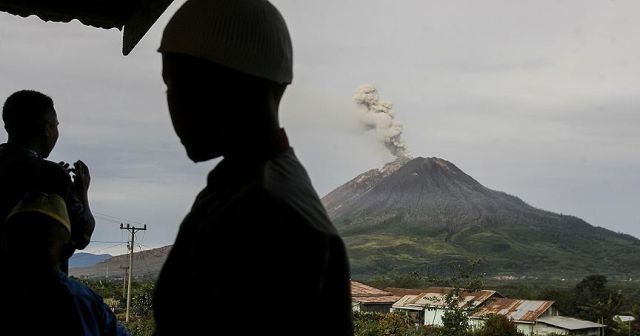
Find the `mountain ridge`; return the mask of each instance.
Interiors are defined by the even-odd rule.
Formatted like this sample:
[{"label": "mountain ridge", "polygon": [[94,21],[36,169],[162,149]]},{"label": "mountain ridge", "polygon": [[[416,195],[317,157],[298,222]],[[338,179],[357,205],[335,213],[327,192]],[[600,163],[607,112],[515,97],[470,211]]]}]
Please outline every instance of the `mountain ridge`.
[{"label": "mountain ridge", "polygon": [[112,255],[108,254],[96,254],[84,252],[75,252],[69,259],[69,268],[89,267],[112,257]]},{"label": "mountain ridge", "polygon": [[[161,268],[173,245],[167,245],[167,246],[141,251],[133,253],[133,277],[139,279],[153,279],[157,278]],[[69,269],[69,275],[80,278],[118,278],[122,279],[125,275],[125,269],[129,263],[129,254],[124,254],[111,257],[96,264],[88,267],[78,267]]]},{"label": "mountain ridge", "polygon": [[[359,276],[404,272],[442,272],[447,263],[483,259],[484,271],[496,274],[525,274],[551,276],[555,272],[571,272],[577,274],[587,274],[602,271],[618,274],[630,274],[630,268],[640,266],[640,241],[634,237],[591,225],[577,217],[558,214],[533,207],[517,197],[487,188],[449,161],[439,158],[417,158],[407,161],[385,177],[372,170],[358,176],[327,194],[322,200],[330,217],[345,240],[351,257],[353,274]],[[609,262],[604,268],[588,258],[596,258]]]},{"label": "mountain ridge", "polygon": [[[486,187],[452,163],[443,158],[401,158],[388,163],[380,169],[370,169],[331,191],[321,199],[347,246],[354,279],[364,279],[377,276],[417,272],[424,275],[442,275],[451,271],[451,266],[480,259],[482,272],[495,277],[510,276],[580,278],[592,274],[604,274],[611,278],[626,279],[640,275],[640,239],[591,225],[577,217],[555,213],[534,207],[517,197]],[[157,276],[172,245],[134,254],[134,278],[153,278]],[[128,255],[121,255],[104,261],[91,267],[71,269],[71,274],[80,277],[122,277],[124,273],[120,267],[128,264]]]}]

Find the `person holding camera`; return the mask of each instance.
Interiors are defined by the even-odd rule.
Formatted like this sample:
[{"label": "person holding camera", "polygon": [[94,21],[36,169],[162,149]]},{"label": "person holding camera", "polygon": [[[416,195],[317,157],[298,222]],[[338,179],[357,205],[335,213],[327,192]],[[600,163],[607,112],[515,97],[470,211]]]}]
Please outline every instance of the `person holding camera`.
[{"label": "person holding camera", "polygon": [[[0,230],[0,242],[4,242],[4,220],[12,209],[27,192],[36,191],[59,195],[65,200],[73,230],[70,240],[65,246],[61,270],[68,274],[68,259],[76,249],[83,249],[88,245],[95,226],[95,220],[89,207],[88,194],[90,175],[87,165],[79,160],[71,165],[63,162],[55,163],[46,159],[54,148],[59,136],[57,115],[52,98],[40,92],[31,90],[22,90],[14,93],[7,98],[3,106],[2,116],[8,137],[7,143],[0,144],[0,203],[0,217],[3,221]],[[7,264],[4,253],[0,251],[0,263]]]}]

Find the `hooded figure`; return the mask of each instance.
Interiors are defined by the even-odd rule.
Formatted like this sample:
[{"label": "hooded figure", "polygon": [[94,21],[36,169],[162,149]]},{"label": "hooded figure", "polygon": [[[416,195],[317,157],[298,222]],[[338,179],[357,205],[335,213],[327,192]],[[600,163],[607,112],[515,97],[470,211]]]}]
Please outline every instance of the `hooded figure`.
[{"label": "hooded figure", "polygon": [[180,226],[179,233],[160,274],[154,295],[155,335],[309,335],[340,336],[353,334],[349,266],[344,244],[328,217],[304,168],[296,157],[278,120],[278,107],[286,87],[292,80],[292,50],[290,37],[284,20],[278,10],[266,0],[189,0],[177,11],[165,28],[160,47],[163,63],[163,78],[167,88],[167,101],[174,129],[192,162],[201,162],[220,157],[224,158],[209,174],[206,187],[198,194],[192,207]]}]

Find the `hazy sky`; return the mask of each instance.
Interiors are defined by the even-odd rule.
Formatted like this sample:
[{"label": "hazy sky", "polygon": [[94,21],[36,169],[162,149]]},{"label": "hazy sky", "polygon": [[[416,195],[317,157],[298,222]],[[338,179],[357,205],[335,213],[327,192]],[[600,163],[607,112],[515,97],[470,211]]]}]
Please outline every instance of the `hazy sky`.
[{"label": "hazy sky", "polygon": [[[321,1],[273,0],[288,22],[294,45],[294,82],[286,93],[281,107],[282,123],[321,197],[367,169],[378,168],[393,158],[373,133],[358,125],[352,94],[362,83],[376,87],[381,99],[392,102],[395,120],[404,125],[402,137],[413,156],[445,158],[484,185],[517,196],[535,207],[579,217],[591,224],[640,237],[640,157],[640,44],[639,1],[540,0],[536,1],[478,0],[329,0]],[[53,97],[59,115],[61,137],[50,159],[54,161],[83,159],[91,169],[90,203],[97,219],[97,228],[87,252],[125,254],[126,231],[118,229],[121,222],[149,228],[136,236],[137,246],[144,249],[172,244],[179,224],[216,161],[194,164],[188,160],[170,124],[161,77],[160,55],[156,51],[164,24],[183,1],[174,2],[128,57],[121,54],[121,31],[87,27],[77,23],[46,23],[35,17],[23,18],[0,12],[0,101],[18,89],[37,89]],[[0,131],[0,141],[6,141],[6,134]]]}]

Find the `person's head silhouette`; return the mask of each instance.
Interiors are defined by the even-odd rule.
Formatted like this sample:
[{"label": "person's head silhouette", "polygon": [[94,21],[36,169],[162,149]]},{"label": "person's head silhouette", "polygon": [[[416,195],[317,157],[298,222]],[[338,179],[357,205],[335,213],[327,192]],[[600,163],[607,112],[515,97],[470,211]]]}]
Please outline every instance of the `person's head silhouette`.
[{"label": "person's head silhouette", "polygon": [[28,192],[16,205],[5,220],[5,248],[10,258],[11,268],[19,277],[3,277],[0,282],[5,288],[11,288],[11,292],[5,295],[14,306],[5,317],[9,330],[20,328],[19,332],[10,332],[10,334],[49,335],[128,335],[127,330],[117,322],[115,315],[104,303],[102,298],[85,285],[66,276],[60,269],[61,263],[66,260],[65,245],[70,242],[72,226],[64,199],[58,195],[39,192]]},{"label": "person's head silhouette", "polygon": [[281,141],[278,113],[279,104],[286,87],[292,80],[292,51],[291,40],[284,20],[276,8],[265,0],[192,0],[185,3],[174,15],[165,29],[159,50],[163,57],[163,78],[167,87],[167,99],[174,128],[186,150],[189,158],[196,162],[223,156],[227,157],[268,156]]},{"label": "person's head silhouette", "polygon": [[[188,215],[184,218],[175,242],[158,278],[154,296],[154,314],[157,335],[191,334],[196,335],[215,334],[221,325],[243,325],[243,334],[299,335],[302,329],[310,335],[353,335],[348,261],[344,244],[328,217],[305,169],[288,143],[285,130],[280,127],[278,112],[281,98],[293,78],[291,38],[284,20],[279,11],[266,0],[188,0],[174,15],[165,28],[159,50],[162,54],[164,79],[172,124],[191,160],[197,162],[224,156],[207,177],[207,185],[198,195]],[[260,298],[273,306],[247,325],[244,317],[234,312],[242,310],[242,303],[253,300],[252,293],[246,291],[258,275],[262,285],[270,290]],[[284,317],[280,312],[287,309],[281,297],[286,291],[309,298],[310,311],[298,310]],[[310,329],[302,326],[308,314],[324,322]],[[204,299],[230,303],[222,308],[216,305],[194,308]]]},{"label": "person's head silhouette", "polygon": [[29,90],[22,90],[14,93],[8,97],[4,104],[2,114],[5,129],[8,134],[8,143],[12,143],[35,151],[40,158],[47,158],[53,149],[58,139],[58,123],[57,116],[52,99],[48,96],[37,91]]},{"label": "person's head silhouette", "polygon": [[16,257],[11,259],[16,261],[18,265],[25,268],[31,272],[47,272],[56,270],[63,258],[65,245],[69,242],[71,230],[71,224],[64,199],[58,195],[39,192],[29,192],[24,197],[13,209],[6,220],[5,235],[5,244],[8,254]]}]

